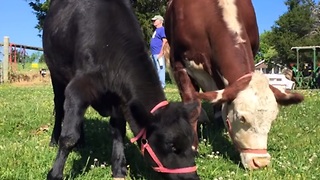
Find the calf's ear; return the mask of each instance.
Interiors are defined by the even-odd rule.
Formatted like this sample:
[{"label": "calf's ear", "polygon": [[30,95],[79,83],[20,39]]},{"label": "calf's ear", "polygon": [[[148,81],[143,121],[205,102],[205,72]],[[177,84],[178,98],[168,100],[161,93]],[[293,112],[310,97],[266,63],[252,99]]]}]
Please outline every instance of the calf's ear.
[{"label": "calf's ear", "polygon": [[286,90],[287,91],[281,90],[271,85],[269,86],[273,93],[275,97],[278,104],[281,105],[288,105],[301,103],[304,99],[303,95],[302,95],[298,93],[291,92]]},{"label": "calf's ear", "polygon": [[[197,108],[199,104],[200,103],[202,102],[198,101],[195,101],[190,103],[184,104],[184,108],[185,106],[187,113],[188,111],[189,118],[193,117],[192,116],[192,112],[193,112],[198,109]],[[201,108],[200,113],[199,119],[199,123],[205,123],[210,121],[208,116],[206,112],[203,108]]]},{"label": "calf's ear", "polygon": [[191,112],[195,109],[197,108],[198,104],[198,102],[193,102],[189,103],[185,103],[184,106],[187,111],[187,112]]}]

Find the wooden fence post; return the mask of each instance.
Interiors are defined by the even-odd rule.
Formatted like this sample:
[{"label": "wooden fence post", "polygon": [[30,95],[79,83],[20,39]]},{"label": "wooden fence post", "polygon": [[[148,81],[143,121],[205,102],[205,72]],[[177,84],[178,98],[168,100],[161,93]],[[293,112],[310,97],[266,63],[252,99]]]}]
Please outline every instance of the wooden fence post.
[{"label": "wooden fence post", "polygon": [[3,50],[4,56],[2,69],[3,71],[3,80],[4,82],[8,82],[8,73],[9,65],[8,67],[9,53],[9,38],[8,36],[4,36]]}]

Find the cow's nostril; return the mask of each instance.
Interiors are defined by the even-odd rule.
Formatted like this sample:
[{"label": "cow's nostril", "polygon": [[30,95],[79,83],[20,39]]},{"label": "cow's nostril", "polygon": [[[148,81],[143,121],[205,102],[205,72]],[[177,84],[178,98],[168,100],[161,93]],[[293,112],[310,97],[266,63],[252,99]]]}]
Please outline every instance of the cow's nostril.
[{"label": "cow's nostril", "polygon": [[253,169],[266,167],[267,166],[270,164],[271,158],[269,157],[256,157],[252,159],[252,164],[256,167],[253,167]]}]

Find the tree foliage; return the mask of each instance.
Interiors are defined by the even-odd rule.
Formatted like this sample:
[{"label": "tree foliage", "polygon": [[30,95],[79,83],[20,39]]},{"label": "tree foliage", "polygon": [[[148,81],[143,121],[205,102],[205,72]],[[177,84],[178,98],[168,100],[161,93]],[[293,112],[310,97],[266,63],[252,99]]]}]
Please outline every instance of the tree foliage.
[{"label": "tree foliage", "polygon": [[272,42],[270,42],[271,31],[266,31],[260,35],[260,47],[258,55],[256,57],[256,62],[262,59],[263,59],[268,62],[271,61],[278,61],[278,54],[277,50],[276,50],[274,45],[272,45]]},{"label": "tree foliage", "polygon": [[312,0],[288,0],[284,2],[288,9],[286,13],[279,17],[275,24],[271,29],[271,31],[266,32],[261,35],[260,51],[264,56],[267,60],[271,60],[275,61],[279,63],[287,64],[291,62],[295,62],[296,58],[296,54],[291,50],[291,47],[298,46],[308,46],[319,45],[320,35],[319,30],[320,26],[319,15],[320,15],[319,8],[319,4]]},{"label": "tree foliage", "polygon": [[30,2],[29,3],[30,7],[32,8],[34,13],[36,16],[38,20],[38,22],[36,26],[34,27],[36,28],[40,31],[39,36],[41,36],[41,34],[45,17],[49,8],[49,2],[51,1],[47,0],[43,1],[39,0],[34,0]]},{"label": "tree foliage", "polygon": [[[167,1],[165,0],[131,0],[131,3],[138,20],[140,22],[142,33],[143,31],[144,38],[147,45],[150,39],[150,38],[153,31],[153,26],[151,22],[151,18],[155,15],[157,14],[164,15]],[[36,27],[39,31],[39,36],[41,36],[42,29],[44,20],[47,12],[49,8],[49,4],[50,0],[27,0],[38,20]]]}]

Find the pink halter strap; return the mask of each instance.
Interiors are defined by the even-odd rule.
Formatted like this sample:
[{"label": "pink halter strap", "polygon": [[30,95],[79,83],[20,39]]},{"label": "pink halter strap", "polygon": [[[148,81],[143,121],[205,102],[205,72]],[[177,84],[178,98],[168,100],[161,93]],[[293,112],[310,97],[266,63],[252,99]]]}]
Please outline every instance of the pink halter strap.
[{"label": "pink halter strap", "polygon": [[237,81],[241,81],[239,80],[243,79],[247,77],[251,77],[253,74],[253,72],[249,72],[251,73],[248,73],[237,79]]},{"label": "pink halter strap", "polygon": [[[167,173],[176,173],[174,174],[183,173],[189,173],[194,172],[198,169],[197,168],[196,166],[183,168],[171,169],[165,168],[157,157],[156,155],[150,146],[147,139],[146,138],[146,129],[144,128],[143,127],[136,137],[130,139],[131,143],[133,143],[137,141],[138,139],[142,138],[141,141],[141,152],[144,156],[144,151],[147,150],[147,151],[153,160],[157,165],[159,167],[153,167],[153,168],[156,172]],[[153,108],[150,112],[153,113],[160,108],[165,106],[169,104],[168,101],[162,101]]]}]

